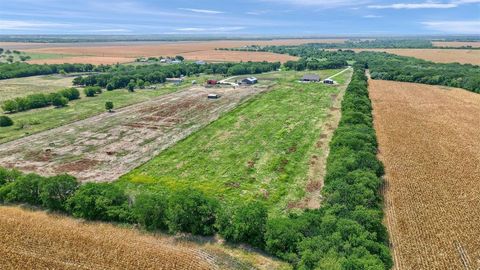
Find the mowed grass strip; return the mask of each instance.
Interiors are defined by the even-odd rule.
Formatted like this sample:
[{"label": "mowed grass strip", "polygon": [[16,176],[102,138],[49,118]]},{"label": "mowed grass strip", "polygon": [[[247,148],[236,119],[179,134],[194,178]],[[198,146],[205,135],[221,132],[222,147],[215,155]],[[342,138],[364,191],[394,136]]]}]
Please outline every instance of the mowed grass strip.
[{"label": "mowed grass strip", "polygon": [[176,91],[186,86],[187,82],[181,86],[177,86],[166,84],[155,90],[138,90],[132,93],[124,89],[110,91],[106,91],[94,97],[85,97],[82,90],[82,99],[69,102],[68,106],[61,108],[55,108],[51,106],[45,108],[16,113],[7,115],[16,123],[10,127],[4,127],[0,129],[0,143],[3,143],[36,133],[77,121],[105,112],[105,101],[112,101],[114,105],[115,109],[142,102],[154,99],[162,95]]},{"label": "mowed grass strip", "polygon": [[[155,158],[121,178],[118,184],[124,185],[132,192],[138,189],[175,189],[189,187],[197,188],[211,195],[227,200],[236,200],[259,199],[264,200],[271,206],[273,211],[282,211],[287,208],[288,202],[297,200],[304,197],[310,154],[318,151],[314,145],[320,135],[323,122],[327,116],[329,108],[332,104],[332,95],[338,94],[340,88],[318,84],[304,84],[296,82],[292,75],[289,80],[283,80],[272,90],[241,105],[215,122],[163,152]],[[321,78],[335,74],[339,70],[329,71],[321,73]],[[351,74],[347,72],[337,77],[338,81],[344,81]]]}]

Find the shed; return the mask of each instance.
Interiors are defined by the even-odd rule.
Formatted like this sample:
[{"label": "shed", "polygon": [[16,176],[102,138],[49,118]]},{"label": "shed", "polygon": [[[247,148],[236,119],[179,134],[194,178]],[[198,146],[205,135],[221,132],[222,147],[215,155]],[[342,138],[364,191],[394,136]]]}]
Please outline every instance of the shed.
[{"label": "shed", "polygon": [[183,78],[168,78],[167,77],[166,82],[171,83],[179,84],[179,83],[183,82]]},{"label": "shed", "polygon": [[328,78],[322,81],[324,82],[322,83],[327,84],[336,84],[334,83],[336,82],[331,79]]},{"label": "shed", "polygon": [[250,78],[246,78],[241,80],[241,84],[245,84],[249,85],[256,84],[258,81],[258,79],[254,77],[248,77]]},{"label": "shed", "polygon": [[320,80],[320,76],[315,74],[306,74],[302,77],[301,81],[306,82],[319,82]]},{"label": "shed", "polygon": [[221,97],[217,94],[216,94],[210,93],[212,94],[208,94],[208,99],[217,99]]}]

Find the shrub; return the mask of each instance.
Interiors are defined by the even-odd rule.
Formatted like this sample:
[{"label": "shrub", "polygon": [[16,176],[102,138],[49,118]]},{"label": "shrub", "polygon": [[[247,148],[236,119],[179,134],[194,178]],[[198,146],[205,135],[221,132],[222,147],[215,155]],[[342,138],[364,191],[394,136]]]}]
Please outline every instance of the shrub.
[{"label": "shrub", "polygon": [[84,218],[90,220],[117,221],[128,221],[131,217],[128,207],[128,198],[121,189],[114,185],[107,183],[88,183],[81,186],[67,201],[67,211],[79,218]]},{"label": "shrub", "polygon": [[2,105],[2,109],[6,112],[14,112],[19,111],[17,102],[14,100],[6,100]]},{"label": "shrub", "polygon": [[65,204],[68,198],[73,195],[73,194],[78,187],[78,183],[75,177],[68,175],[64,174],[48,178],[41,182],[40,187],[40,194],[39,194],[42,205],[47,208],[52,210],[65,211],[67,206]]},{"label": "shrub", "polygon": [[226,205],[221,208],[217,216],[217,227],[220,235],[222,235],[226,240],[237,243],[241,242],[250,244],[257,247],[264,248],[264,234],[266,229],[267,215],[268,215],[266,207],[261,202],[248,202],[248,203],[231,206]]},{"label": "shrub", "polygon": [[15,170],[11,170],[1,167],[0,168],[0,186],[1,186],[14,181],[19,178],[22,174],[19,171]]},{"label": "shrub", "polygon": [[96,91],[90,87],[86,87],[84,90],[85,95],[88,97],[94,97],[96,93]]},{"label": "shrub", "polygon": [[4,127],[11,126],[13,125],[13,121],[10,117],[6,116],[0,116],[0,127]]},{"label": "shrub", "polygon": [[27,174],[19,176],[16,180],[5,185],[0,188],[0,200],[5,202],[22,203],[27,203],[33,205],[39,205],[40,201],[39,194],[39,188],[40,182],[44,180],[41,176],[34,174]]},{"label": "shrub", "polygon": [[78,89],[74,88],[68,88],[60,91],[59,93],[66,98],[71,101],[71,100],[75,100],[80,98],[80,93]]},{"label": "shrub", "polygon": [[199,191],[192,189],[187,189],[185,190],[177,191],[172,194],[169,200],[169,205],[167,211],[167,222],[168,228],[171,233],[184,232],[188,232],[197,235],[211,235],[215,232],[214,228],[215,220],[215,212],[217,208],[217,202],[209,198]]},{"label": "shrub", "polygon": [[108,85],[107,83],[106,89],[107,91],[111,91],[114,90],[114,85],[110,83]]},{"label": "shrub", "polygon": [[110,113],[114,107],[114,106],[113,102],[109,101],[108,100],[105,104],[105,109],[109,111]]},{"label": "shrub", "polygon": [[133,205],[132,210],[135,219],[140,225],[148,230],[167,229],[166,218],[166,213],[168,205],[168,201],[165,195],[161,193],[142,193],[136,197],[135,202]]},{"label": "shrub", "polygon": [[60,94],[58,93],[52,93],[50,96],[51,102],[53,106],[57,107],[57,108],[66,106],[68,103],[68,99]]}]

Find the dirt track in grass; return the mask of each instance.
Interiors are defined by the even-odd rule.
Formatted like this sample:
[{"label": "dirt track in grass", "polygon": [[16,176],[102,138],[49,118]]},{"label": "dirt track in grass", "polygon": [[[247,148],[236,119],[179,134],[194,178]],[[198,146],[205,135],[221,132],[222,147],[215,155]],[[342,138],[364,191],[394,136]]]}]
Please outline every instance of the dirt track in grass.
[{"label": "dirt track in grass", "polygon": [[374,110],[374,121],[379,143],[380,157],[386,168],[384,195],[385,201],[386,224],[388,228],[395,262],[394,270],[413,269],[480,269],[480,103],[480,95],[459,89],[410,83],[370,80],[369,88]]},{"label": "dirt track in grass", "polygon": [[[104,113],[100,115],[1,145],[0,152],[0,166],[12,167],[29,172],[35,172],[45,175],[52,175],[62,173],[69,173],[84,181],[111,181],[152,158],[164,149],[218,118],[221,114],[232,109],[241,102],[258,93],[268,88],[262,87],[214,88],[210,89],[198,86],[186,90],[165,95],[155,100],[137,104],[121,109],[113,113]],[[208,93],[216,93],[221,95],[220,100],[207,100]]]}]

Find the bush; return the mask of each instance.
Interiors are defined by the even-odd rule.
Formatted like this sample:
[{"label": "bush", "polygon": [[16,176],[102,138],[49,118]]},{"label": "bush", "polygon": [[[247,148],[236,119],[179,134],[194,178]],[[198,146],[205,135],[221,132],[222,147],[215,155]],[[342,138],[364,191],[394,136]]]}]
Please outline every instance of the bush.
[{"label": "bush", "polygon": [[0,186],[2,186],[9,183],[14,181],[19,178],[22,174],[19,171],[15,170],[11,170],[1,167],[0,168]]},{"label": "bush", "polygon": [[107,83],[106,89],[107,91],[111,91],[114,90],[114,85],[110,83],[108,85]]},{"label": "bush", "polygon": [[95,89],[93,89],[90,87],[86,87],[84,90],[85,95],[88,97],[94,97],[96,93]]},{"label": "bush", "polygon": [[81,186],[74,194],[74,195],[67,200],[67,211],[71,213],[73,216],[90,220],[115,221],[127,221],[131,219],[131,214],[128,207],[128,198],[121,189],[114,185],[107,183],[88,183]]},{"label": "bush", "polygon": [[57,107],[57,108],[66,106],[68,103],[68,99],[60,94],[58,93],[53,93],[50,95],[50,99],[53,106]]},{"label": "bush", "polygon": [[133,205],[132,211],[136,221],[143,227],[149,230],[167,229],[166,218],[166,213],[168,206],[168,202],[167,198],[164,194],[160,193],[144,193],[137,196]]},{"label": "bush", "polygon": [[197,235],[212,235],[215,231],[214,227],[215,221],[215,214],[217,207],[217,202],[207,197],[200,191],[192,189],[187,189],[185,190],[177,191],[172,194],[169,200],[169,205],[167,211],[167,222],[168,228],[171,233],[184,232],[188,232]]},{"label": "bush", "polygon": [[13,121],[10,117],[6,116],[0,116],[0,127],[4,127],[11,126],[13,125]]},{"label": "bush", "polygon": [[28,174],[19,176],[15,181],[8,183],[0,188],[0,200],[5,202],[16,203],[27,203],[33,205],[39,205],[40,203],[39,192],[40,194],[39,188],[40,182],[44,180],[41,176],[34,174]]},{"label": "bush", "polygon": [[110,113],[114,107],[114,106],[113,102],[109,101],[108,100],[105,104],[105,109],[109,111]]},{"label": "bush", "polygon": [[17,102],[14,100],[6,100],[2,105],[2,109],[6,112],[14,112],[19,111]]},{"label": "bush", "polygon": [[78,187],[78,183],[75,177],[66,174],[64,175],[60,175],[48,178],[41,182],[40,187],[40,194],[39,194],[42,205],[47,208],[52,210],[65,211],[66,209],[66,202],[69,197],[74,194],[74,193]]},{"label": "bush", "polygon": [[250,202],[248,203],[232,206],[228,206],[226,205],[221,208],[217,216],[217,227],[220,235],[224,237],[226,240],[237,243],[241,242],[250,244],[255,247],[264,248],[264,234],[266,229],[267,215],[268,217],[267,209],[261,202]]},{"label": "bush", "polygon": [[66,88],[68,89],[64,89],[59,92],[61,95],[71,101],[71,100],[75,100],[80,98],[80,93],[78,89],[74,88]]}]

